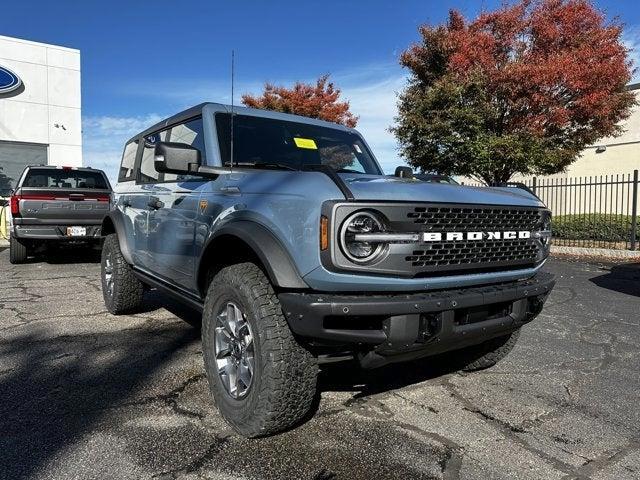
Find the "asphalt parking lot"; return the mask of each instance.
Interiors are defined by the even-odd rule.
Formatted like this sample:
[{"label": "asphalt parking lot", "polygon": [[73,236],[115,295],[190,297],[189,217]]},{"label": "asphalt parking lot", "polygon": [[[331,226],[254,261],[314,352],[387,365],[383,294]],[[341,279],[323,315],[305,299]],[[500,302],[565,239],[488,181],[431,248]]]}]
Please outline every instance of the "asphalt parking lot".
[{"label": "asphalt parking lot", "polygon": [[100,290],[98,254],[68,252],[52,264],[40,259],[22,266],[10,266],[6,250],[0,256],[0,478],[103,479],[107,478],[214,479],[308,479],[312,480],[424,478],[465,479],[640,478],[640,264],[613,265],[552,259],[546,268],[558,275],[558,284],[541,316],[525,328],[516,348],[504,362],[484,372],[465,375],[453,372],[429,359],[368,372],[341,365],[323,369],[320,380],[321,397],[315,415],[296,429],[266,439],[246,440],[230,431],[212,405],[203,371],[198,315],[153,291],[148,293],[144,312],[116,318],[105,311]]}]

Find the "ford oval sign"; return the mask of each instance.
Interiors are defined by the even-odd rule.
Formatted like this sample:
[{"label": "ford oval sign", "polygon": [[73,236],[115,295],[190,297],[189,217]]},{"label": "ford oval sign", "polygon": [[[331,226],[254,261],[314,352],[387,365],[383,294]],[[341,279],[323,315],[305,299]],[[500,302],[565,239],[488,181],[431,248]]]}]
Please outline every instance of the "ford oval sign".
[{"label": "ford oval sign", "polygon": [[0,66],[0,94],[3,94],[12,92],[19,88],[22,84],[21,79],[14,73],[10,70],[4,67]]}]

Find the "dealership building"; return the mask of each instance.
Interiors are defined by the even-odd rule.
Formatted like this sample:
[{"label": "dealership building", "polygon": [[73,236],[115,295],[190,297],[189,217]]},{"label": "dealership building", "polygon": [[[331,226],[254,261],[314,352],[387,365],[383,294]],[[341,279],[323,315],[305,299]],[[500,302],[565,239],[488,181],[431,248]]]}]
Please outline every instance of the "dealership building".
[{"label": "dealership building", "polygon": [[78,166],[82,165],[81,96],[80,50],[1,36],[0,37],[0,197],[6,197],[26,164],[40,164]]}]

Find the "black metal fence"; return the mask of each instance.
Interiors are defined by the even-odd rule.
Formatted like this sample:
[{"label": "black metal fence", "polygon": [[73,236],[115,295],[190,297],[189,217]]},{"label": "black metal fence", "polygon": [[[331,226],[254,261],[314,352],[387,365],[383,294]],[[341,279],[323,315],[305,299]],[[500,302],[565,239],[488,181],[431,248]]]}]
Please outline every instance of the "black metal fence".
[{"label": "black metal fence", "polygon": [[534,178],[523,183],[529,188],[550,208],[553,214],[552,226],[553,245],[635,250],[639,248],[639,188],[638,169],[631,174],[622,174],[567,178],[543,179]]}]

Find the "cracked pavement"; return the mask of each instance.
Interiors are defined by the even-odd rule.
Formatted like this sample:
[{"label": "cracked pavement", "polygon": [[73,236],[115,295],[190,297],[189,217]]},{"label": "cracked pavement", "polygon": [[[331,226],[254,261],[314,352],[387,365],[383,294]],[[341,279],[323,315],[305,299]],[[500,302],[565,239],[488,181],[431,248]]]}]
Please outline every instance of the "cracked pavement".
[{"label": "cracked pavement", "polygon": [[320,376],[320,397],[315,414],[299,427],[277,436],[247,441],[230,430],[213,407],[203,369],[198,314],[153,291],[147,293],[144,311],[128,316],[113,317],[104,309],[99,279],[99,258],[95,252],[66,252],[52,264],[40,258],[26,265],[10,266],[7,252],[0,252],[0,479],[40,478],[277,479],[295,478],[312,480],[437,478],[448,479],[640,479],[640,264],[615,265],[551,259],[546,268],[558,275],[558,283],[541,316],[523,329],[518,345],[507,359],[491,369],[469,375],[452,372],[434,358],[366,372],[345,364],[323,367]]}]

